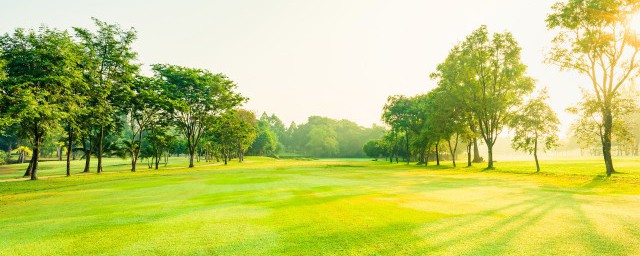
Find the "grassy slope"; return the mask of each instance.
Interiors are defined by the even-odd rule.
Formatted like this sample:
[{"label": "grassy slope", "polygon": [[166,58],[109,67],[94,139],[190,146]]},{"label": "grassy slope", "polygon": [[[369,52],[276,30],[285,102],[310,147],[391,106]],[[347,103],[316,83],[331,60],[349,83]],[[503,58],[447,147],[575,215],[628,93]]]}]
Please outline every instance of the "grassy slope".
[{"label": "grassy slope", "polygon": [[[541,174],[531,174],[531,162],[501,162],[495,171],[484,171],[480,168],[421,167],[357,160],[332,160],[304,161],[249,158],[246,163],[226,166],[201,162],[195,170],[185,170],[183,159],[174,159],[173,164],[159,171],[149,171],[142,165],[139,173],[127,173],[127,160],[109,159],[107,173],[100,175],[80,175],[42,180],[0,183],[0,255],[39,254],[182,254],[417,254],[421,253],[452,254],[601,254],[640,255],[640,160],[626,159],[616,164],[623,173],[609,180],[599,176],[602,167],[599,161],[559,161],[542,164],[547,171]],[[48,162],[42,164],[42,176],[62,174],[64,163]],[[0,179],[19,177],[24,166],[0,166]]]}]

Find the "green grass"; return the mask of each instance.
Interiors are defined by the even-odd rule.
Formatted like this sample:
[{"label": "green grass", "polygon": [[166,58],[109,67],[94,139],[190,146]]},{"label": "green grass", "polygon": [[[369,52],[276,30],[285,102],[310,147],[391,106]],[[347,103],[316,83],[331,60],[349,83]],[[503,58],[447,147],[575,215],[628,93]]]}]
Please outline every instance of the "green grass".
[{"label": "green grass", "polygon": [[[60,177],[50,176],[64,174],[64,162],[42,162],[41,180],[0,182],[0,255],[69,255],[92,254],[125,255],[213,255],[265,255],[282,254],[305,255],[329,254],[350,255],[388,254],[491,255],[499,254],[572,255],[640,255],[640,159],[623,159],[616,162],[619,173],[610,179],[602,176],[603,165],[598,160],[542,162],[543,172],[535,175],[532,162],[498,162],[497,169],[488,171],[481,167],[421,166],[352,159],[292,160],[251,157],[243,164],[232,162],[229,166],[200,162],[195,169],[185,169],[186,159],[171,159],[171,164],[156,171],[140,165],[138,174],[128,172],[128,160],[106,159],[106,173]],[[0,180],[20,177],[26,165],[0,166]],[[80,172],[83,163],[78,161],[74,173]]]}]

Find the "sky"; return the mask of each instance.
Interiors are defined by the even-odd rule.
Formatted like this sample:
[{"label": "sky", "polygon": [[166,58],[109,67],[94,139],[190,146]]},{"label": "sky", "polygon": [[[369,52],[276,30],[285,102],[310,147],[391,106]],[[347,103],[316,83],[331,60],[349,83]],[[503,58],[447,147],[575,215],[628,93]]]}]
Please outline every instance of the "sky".
[{"label": "sky", "polygon": [[434,88],[436,82],[428,78],[437,65],[444,60],[450,49],[483,24],[487,25],[491,32],[512,32],[522,48],[522,60],[528,67],[528,74],[536,79],[538,88],[547,87],[550,95],[549,103],[562,121],[561,134],[563,138],[574,116],[564,110],[580,101],[580,88],[589,82],[578,74],[562,72],[555,66],[543,63],[553,35],[546,29],[545,20],[551,6],[557,0],[504,0],[430,1],[320,0],[314,1],[254,0],[202,1],[193,0],[171,1],[124,1],[120,0],[72,1],[0,0],[0,33],[10,32],[18,27],[35,28],[42,24],[62,29],[74,27],[92,27],[91,16],[112,23],[118,23],[125,28],[134,27],[139,34],[134,49],[139,53],[138,60],[148,70],[149,64],[164,63],[207,69],[216,73],[225,73],[238,84],[238,91],[249,99],[244,107],[257,113],[274,113],[287,124],[293,121],[297,123],[305,122],[308,116],[317,115],[340,119],[348,119],[364,126],[381,123],[382,108],[388,96],[397,94],[410,95],[425,93]]}]

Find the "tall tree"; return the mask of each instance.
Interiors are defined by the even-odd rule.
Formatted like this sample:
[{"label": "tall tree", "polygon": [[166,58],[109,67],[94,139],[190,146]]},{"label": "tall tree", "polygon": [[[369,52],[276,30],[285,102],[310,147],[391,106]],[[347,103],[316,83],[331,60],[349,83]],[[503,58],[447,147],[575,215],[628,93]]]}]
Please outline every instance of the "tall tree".
[{"label": "tall tree", "polygon": [[213,123],[212,119],[241,104],[245,99],[240,95],[233,91],[237,85],[223,74],[214,74],[205,70],[169,65],[162,65],[158,64],[153,66],[156,78],[162,81],[163,91],[163,97],[168,100],[170,105],[169,112],[175,125],[185,138],[187,143],[187,148],[190,156],[189,167],[194,167],[194,159],[199,142],[207,128]]},{"label": "tall tree", "polygon": [[397,95],[388,97],[387,102],[383,109],[382,119],[386,124],[390,125],[395,138],[395,144],[394,149],[396,153],[396,161],[397,163],[398,140],[397,140],[399,133],[403,133],[405,141],[404,141],[406,153],[406,160],[408,165],[410,161],[409,139],[410,141],[409,131],[411,122],[414,118],[411,114],[410,109],[411,103],[408,97]]},{"label": "tall tree", "polygon": [[482,26],[466,38],[460,48],[461,72],[465,73],[464,80],[465,95],[469,97],[469,109],[478,125],[478,132],[484,141],[488,152],[488,168],[493,168],[493,147],[499,134],[508,123],[511,115],[515,108],[521,104],[521,99],[533,90],[534,82],[526,73],[526,67],[519,58],[521,49],[511,33],[507,32],[490,35],[486,26]]},{"label": "tall tree", "polygon": [[560,123],[555,113],[545,101],[548,97],[546,90],[543,90],[539,96],[528,101],[521,110],[516,113],[512,118],[510,122],[510,127],[512,128],[514,135],[512,139],[512,147],[517,150],[521,150],[534,156],[537,172],[540,172],[540,167],[538,159],[538,152],[541,147],[544,152],[558,146],[558,127]]},{"label": "tall tree", "polygon": [[41,27],[38,31],[18,29],[11,35],[6,34],[0,38],[0,44],[2,51],[0,57],[5,63],[3,70],[7,77],[1,80],[2,101],[4,115],[8,115],[19,122],[21,135],[29,139],[33,150],[33,157],[28,171],[32,180],[37,180],[38,162],[43,143],[43,138],[53,129],[57,128],[62,120],[67,116],[65,109],[66,100],[72,92],[71,85],[81,77],[78,67],[78,48],[67,32]]},{"label": "tall tree", "polygon": [[[92,18],[98,30],[94,32],[84,28],[74,28],[83,48],[84,57],[83,62],[85,83],[90,87],[89,114],[85,116],[85,122],[89,122],[88,128],[97,127],[95,138],[97,150],[96,155],[98,159],[97,170],[99,174],[102,170],[102,159],[106,132],[117,129],[115,115],[124,113],[128,102],[126,98],[130,93],[130,87],[139,68],[134,62],[137,55],[132,49],[132,45],[136,37],[135,29],[123,30],[118,24],[111,24]],[[88,136],[92,135],[89,130]],[[89,153],[86,157],[90,157]]]},{"label": "tall tree", "polygon": [[154,124],[160,122],[161,116],[165,114],[166,105],[160,95],[161,91],[160,83],[152,78],[139,76],[131,87],[132,93],[129,97],[129,104],[127,107],[127,122],[131,132],[129,140],[125,143],[131,158],[131,171],[135,173],[137,163],[142,147],[143,133]]},{"label": "tall tree", "polygon": [[617,117],[613,114],[614,101],[623,87],[632,85],[631,81],[640,74],[640,64],[637,56],[640,51],[640,41],[637,34],[637,27],[630,23],[631,18],[640,10],[640,2],[624,0],[570,0],[566,2],[560,2],[553,5],[552,10],[546,20],[548,28],[556,33],[548,59],[549,62],[557,65],[563,70],[571,70],[587,76],[591,82],[592,92],[595,96],[594,102],[599,110],[603,129],[601,136],[602,151],[608,177],[615,172],[611,152],[613,126]]}]

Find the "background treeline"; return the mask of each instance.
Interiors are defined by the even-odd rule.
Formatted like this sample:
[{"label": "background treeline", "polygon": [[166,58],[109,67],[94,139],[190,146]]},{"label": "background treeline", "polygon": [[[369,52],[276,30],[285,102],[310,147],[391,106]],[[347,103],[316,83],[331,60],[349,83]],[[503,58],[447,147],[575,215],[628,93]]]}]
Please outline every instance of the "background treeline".
[{"label": "background treeline", "polygon": [[259,134],[249,151],[250,154],[259,155],[278,155],[284,157],[326,157],[351,158],[364,157],[365,154],[362,148],[365,143],[370,140],[381,137],[387,130],[383,127],[374,125],[370,128],[366,128],[348,120],[337,120],[329,118],[317,116],[313,116],[309,117],[306,123],[298,124],[292,122],[289,126],[285,126],[281,120],[276,116],[263,113],[259,120],[258,126]]}]

